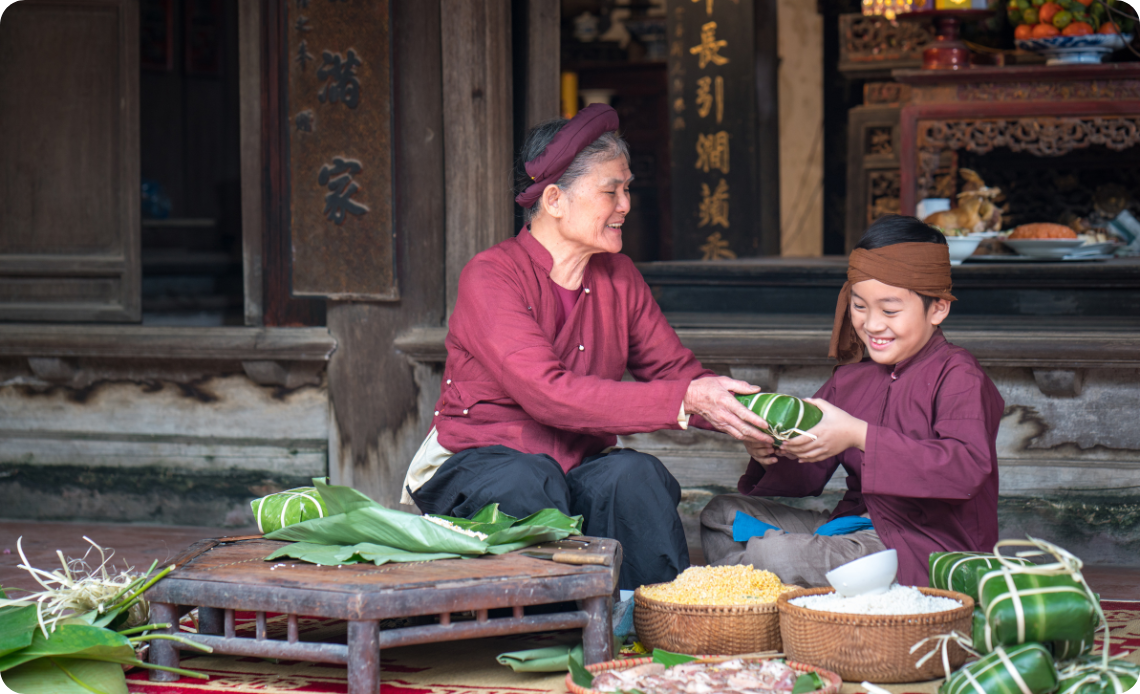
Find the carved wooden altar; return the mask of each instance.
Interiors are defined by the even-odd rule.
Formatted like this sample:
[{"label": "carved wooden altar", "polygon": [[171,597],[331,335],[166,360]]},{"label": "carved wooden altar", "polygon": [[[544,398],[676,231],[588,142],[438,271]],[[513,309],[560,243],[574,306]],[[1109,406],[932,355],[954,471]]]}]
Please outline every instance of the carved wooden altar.
[{"label": "carved wooden altar", "polygon": [[900,164],[900,209],[903,214],[914,214],[917,201],[935,195],[936,175],[947,154],[964,151],[982,155],[1000,147],[1048,158],[1099,145],[1116,152],[1140,146],[1140,63],[1081,66],[981,67],[955,72],[946,71],[896,70],[892,73],[897,81],[911,88],[900,110],[899,152]]}]

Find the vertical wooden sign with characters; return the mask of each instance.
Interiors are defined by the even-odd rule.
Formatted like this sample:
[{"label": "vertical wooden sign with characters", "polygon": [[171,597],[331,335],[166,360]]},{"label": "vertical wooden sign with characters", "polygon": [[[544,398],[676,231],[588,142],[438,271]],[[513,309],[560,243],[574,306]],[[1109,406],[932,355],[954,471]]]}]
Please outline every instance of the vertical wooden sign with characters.
[{"label": "vertical wooden sign with characters", "polygon": [[391,89],[389,36],[390,20],[388,0],[286,0],[286,88],[283,107],[288,120],[289,224],[292,243],[292,292],[294,296],[316,296],[339,300],[393,301],[398,299],[392,205]]},{"label": "vertical wooden sign with characters", "polygon": [[755,107],[753,2],[737,0],[669,0],[667,26],[669,45],[668,68],[672,158],[672,198],[675,259],[725,260],[759,255]]}]

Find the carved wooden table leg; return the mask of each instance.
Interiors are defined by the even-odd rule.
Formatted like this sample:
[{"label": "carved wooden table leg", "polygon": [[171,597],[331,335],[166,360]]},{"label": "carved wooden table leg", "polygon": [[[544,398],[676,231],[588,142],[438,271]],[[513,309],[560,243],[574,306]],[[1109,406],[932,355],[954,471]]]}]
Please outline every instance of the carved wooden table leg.
[{"label": "carved wooden table leg", "polygon": [[371,621],[349,621],[347,633],[348,657],[348,694],[378,694],[380,690],[380,663],[379,620]]},{"label": "carved wooden table leg", "polygon": [[612,605],[612,597],[606,596],[584,599],[585,610],[589,615],[589,621],[583,631],[584,653],[585,664],[589,665],[613,660]]},{"label": "carved wooden table leg", "polygon": [[[179,643],[164,639],[154,639],[150,643],[148,662],[158,665],[177,668],[180,663]],[[151,603],[151,618],[153,623],[170,623],[172,627],[156,632],[176,635],[178,631],[179,611],[176,605],[164,603]],[[176,681],[180,678],[178,674],[159,670],[150,670],[149,681],[164,682]]]}]

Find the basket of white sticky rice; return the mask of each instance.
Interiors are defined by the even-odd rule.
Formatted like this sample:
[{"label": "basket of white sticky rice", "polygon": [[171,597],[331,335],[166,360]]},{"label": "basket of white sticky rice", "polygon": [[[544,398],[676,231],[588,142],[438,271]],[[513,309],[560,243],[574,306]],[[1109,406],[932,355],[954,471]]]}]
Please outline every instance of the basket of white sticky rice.
[{"label": "basket of white sticky rice", "polygon": [[[789,659],[812,664],[838,673],[846,681],[884,683],[900,683],[930,680],[944,676],[941,652],[927,659],[919,668],[915,665],[928,653],[942,645],[932,639],[912,653],[912,647],[923,640],[957,631],[970,635],[974,601],[969,596],[952,591],[896,585],[884,593],[843,597],[830,588],[807,589],[783,594],[776,600],[784,651]],[[968,654],[951,641],[946,650],[952,670],[962,665]]]}]

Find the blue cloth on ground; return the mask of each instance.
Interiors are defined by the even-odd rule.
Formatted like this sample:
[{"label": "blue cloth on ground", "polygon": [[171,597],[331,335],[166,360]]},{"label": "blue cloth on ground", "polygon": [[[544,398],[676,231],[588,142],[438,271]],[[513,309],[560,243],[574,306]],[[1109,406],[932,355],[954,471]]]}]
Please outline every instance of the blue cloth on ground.
[{"label": "blue cloth on ground", "polygon": [[873,525],[870,519],[859,516],[848,516],[834,519],[824,524],[815,530],[814,534],[824,536],[832,536],[848,534],[863,530],[873,529]]},{"label": "blue cloth on ground", "polygon": [[763,536],[768,530],[773,529],[780,530],[775,526],[761,521],[741,511],[737,511],[732,528],[733,530],[733,540],[737,542],[746,542],[751,538],[757,536]]}]

